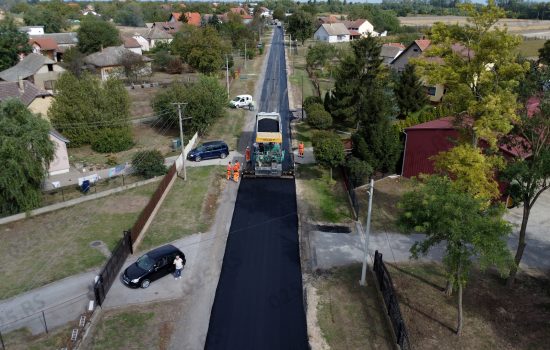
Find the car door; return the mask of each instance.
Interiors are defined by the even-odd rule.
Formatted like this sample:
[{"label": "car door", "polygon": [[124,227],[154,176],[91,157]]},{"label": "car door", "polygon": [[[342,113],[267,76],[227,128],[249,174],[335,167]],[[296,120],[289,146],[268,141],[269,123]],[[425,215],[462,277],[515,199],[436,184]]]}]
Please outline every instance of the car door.
[{"label": "car door", "polygon": [[168,258],[166,257],[161,257],[157,259],[151,275],[151,281],[157,280],[158,279],[164,276],[168,273],[167,268],[168,262]]}]

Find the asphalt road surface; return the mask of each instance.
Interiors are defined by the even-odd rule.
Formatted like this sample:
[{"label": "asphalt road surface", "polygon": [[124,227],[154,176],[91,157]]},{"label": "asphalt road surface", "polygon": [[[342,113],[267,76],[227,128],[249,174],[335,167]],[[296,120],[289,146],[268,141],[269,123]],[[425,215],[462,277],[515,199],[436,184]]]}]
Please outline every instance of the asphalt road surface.
[{"label": "asphalt road surface", "polygon": [[[205,349],[211,350],[222,349],[257,350],[283,349],[288,350],[308,349],[306,322],[303,304],[302,281],[299,254],[295,189],[295,181],[286,179],[244,178],[240,184],[225,252],[221,274],[211,315]],[[280,28],[275,30],[260,105],[260,111],[278,111],[283,119],[285,148],[289,150],[288,123],[288,103],[286,88],[286,76],[282,34]]]}]

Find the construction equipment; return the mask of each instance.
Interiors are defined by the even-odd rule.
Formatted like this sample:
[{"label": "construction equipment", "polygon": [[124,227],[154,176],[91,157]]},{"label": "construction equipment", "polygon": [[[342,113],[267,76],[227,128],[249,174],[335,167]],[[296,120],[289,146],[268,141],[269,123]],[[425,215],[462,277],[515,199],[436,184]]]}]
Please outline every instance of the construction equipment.
[{"label": "construction equipment", "polygon": [[285,156],[285,152],[282,147],[283,138],[282,137],[281,118],[279,114],[274,112],[269,113],[262,112],[257,114],[256,119],[254,146],[253,152],[254,156],[253,160],[254,164],[254,174],[257,176],[273,176],[278,177],[282,176],[282,164]]}]

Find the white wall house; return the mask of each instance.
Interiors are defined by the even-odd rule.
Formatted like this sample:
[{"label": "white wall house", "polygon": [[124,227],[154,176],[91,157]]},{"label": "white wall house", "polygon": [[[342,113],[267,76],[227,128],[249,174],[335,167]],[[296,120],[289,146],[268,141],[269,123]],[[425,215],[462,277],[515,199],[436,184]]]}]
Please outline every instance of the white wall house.
[{"label": "white wall house", "polygon": [[48,173],[50,176],[57,175],[69,172],[70,168],[68,155],[67,148],[67,144],[69,141],[56,131],[52,129],[49,133],[49,138],[55,145],[55,152],[53,161],[49,165]]},{"label": "white wall house", "polygon": [[29,36],[34,35],[44,35],[44,26],[22,26],[17,29],[21,32],[24,32],[28,34]]},{"label": "white wall house", "polygon": [[314,39],[330,43],[345,42],[350,42],[350,32],[343,23],[325,23],[320,26],[314,34]]}]

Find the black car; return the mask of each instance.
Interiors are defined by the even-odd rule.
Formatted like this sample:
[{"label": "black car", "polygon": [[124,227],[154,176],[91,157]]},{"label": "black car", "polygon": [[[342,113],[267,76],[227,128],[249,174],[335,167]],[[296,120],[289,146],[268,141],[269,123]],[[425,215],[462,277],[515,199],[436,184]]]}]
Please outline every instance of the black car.
[{"label": "black car", "polygon": [[185,255],[178,249],[171,245],[166,245],[153,250],[142,256],[125,270],[122,276],[123,283],[132,288],[147,288],[151,282],[174,272],[175,268],[174,260],[177,254],[183,261],[184,267],[186,262]]},{"label": "black car", "polygon": [[210,141],[202,144],[196,148],[191,150],[187,156],[187,159],[199,162],[204,159],[220,158],[223,159],[229,154],[229,150],[227,144],[222,141]]}]

